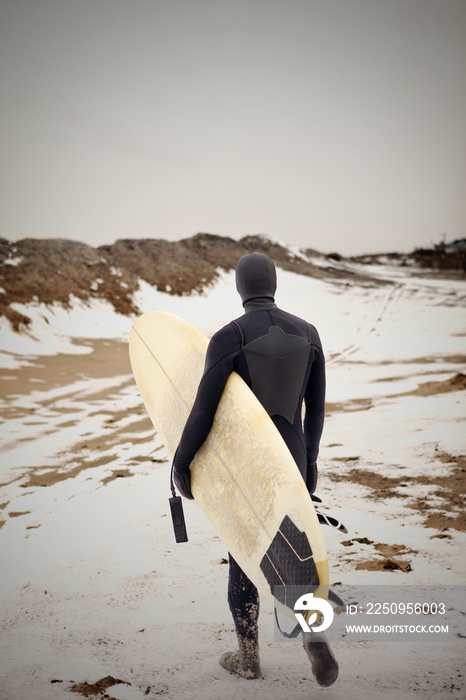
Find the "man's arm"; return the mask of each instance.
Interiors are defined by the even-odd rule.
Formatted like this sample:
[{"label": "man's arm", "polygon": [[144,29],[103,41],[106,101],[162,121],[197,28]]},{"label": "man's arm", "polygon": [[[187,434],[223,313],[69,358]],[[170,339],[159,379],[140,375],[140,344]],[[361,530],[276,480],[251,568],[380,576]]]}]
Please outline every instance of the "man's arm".
[{"label": "man's arm", "polygon": [[192,461],[207,437],[214,421],[215,413],[226,383],[233,369],[236,355],[241,346],[238,333],[233,324],[229,324],[213,336],[208,346],[204,371],[193,406],[184,428],[173,462],[175,482],[181,494],[188,498],[193,498],[190,487],[190,479],[189,468]]}]

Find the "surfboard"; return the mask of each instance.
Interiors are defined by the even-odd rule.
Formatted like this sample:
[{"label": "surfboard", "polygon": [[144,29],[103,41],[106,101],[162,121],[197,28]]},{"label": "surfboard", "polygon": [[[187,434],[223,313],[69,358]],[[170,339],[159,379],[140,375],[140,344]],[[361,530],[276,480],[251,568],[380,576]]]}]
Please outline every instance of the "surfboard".
[{"label": "surfboard", "polygon": [[[212,428],[207,439],[198,452],[191,466],[191,488],[195,499],[225,546],[261,593],[290,617],[299,592],[314,592],[314,596],[328,599],[328,562],[324,540],[316,511],[299,471],[285,443],[266,411],[240,376],[233,372],[228,380],[217,410]],[[198,329],[179,317],[160,311],[152,311],[138,318],[132,328],[129,341],[130,359],[134,376],[143,401],[154,426],[171,458],[174,454],[193,403],[203,371],[208,340]]]}]

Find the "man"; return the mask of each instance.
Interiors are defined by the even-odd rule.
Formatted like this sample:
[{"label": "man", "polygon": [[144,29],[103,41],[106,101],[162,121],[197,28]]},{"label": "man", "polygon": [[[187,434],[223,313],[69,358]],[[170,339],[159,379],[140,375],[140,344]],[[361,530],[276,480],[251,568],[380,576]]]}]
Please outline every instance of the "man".
[{"label": "man", "polygon": [[[325,384],[325,362],[318,333],[311,324],[278,308],[275,303],[276,275],[275,265],[269,257],[257,252],[248,254],[241,258],[236,268],[236,285],[245,310],[244,315],[228,324],[213,336],[208,346],[204,371],[193,407],[187,421],[173,462],[175,483],[183,497],[192,498],[189,466],[211,429],[217,407],[229,376],[233,370],[241,376],[264,406],[288,447],[311,494],[315,491],[317,479],[317,459],[324,420]],[[224,654],[219,661],[223,667],[246,678],[260,678],[258,634],[259,598],[257,590],[230,554],[228,598],[239,642],[239,651]],[[303,641],[316,678],[321,685],[331,685],[338,675],[338,665],[325,641],[310,642],[309,634]],[[306,410],[303,424],[301,408],[304,400]]]}]

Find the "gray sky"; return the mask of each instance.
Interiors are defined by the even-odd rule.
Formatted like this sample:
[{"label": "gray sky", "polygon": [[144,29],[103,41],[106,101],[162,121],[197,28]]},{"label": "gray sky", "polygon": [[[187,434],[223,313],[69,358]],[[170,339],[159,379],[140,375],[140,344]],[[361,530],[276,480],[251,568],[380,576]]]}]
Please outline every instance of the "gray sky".
[{"label": "gray sky", "polygon": [[416,246],[466,236],[466,0],[0,0],[0,190],[1,194],[0,235],[12,240],[28,237],[64,237],[99,245],[126,237],[184,238],[201,231],[233,236],[262,233],[299,246],[346,253],[412,249]]}]

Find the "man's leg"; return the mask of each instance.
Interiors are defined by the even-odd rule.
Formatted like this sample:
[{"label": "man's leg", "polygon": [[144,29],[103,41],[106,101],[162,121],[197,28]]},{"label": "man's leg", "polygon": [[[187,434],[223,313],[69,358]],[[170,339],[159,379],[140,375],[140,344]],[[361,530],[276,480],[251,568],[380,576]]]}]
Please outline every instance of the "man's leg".
[{"label": "man's leg", "polygon": [[228,594],[228,599],[236,630],[240,650],[236,652],[227,652],[220,658],[220,664],[226,669],[249,679],[257,678],[261,676],[259,656],[258,629],[259,605],[259,595],[257,589],[242,570],[230,554]]},{"label": "man's leg", "polygon": [[303,646],[311,663],[313,674],[317,682],[322,686],[327,687],[333,684],[337,680],[339,669],[338,664],[327,640],[324,633],[316,633],[312,632],[302,632]]}]

